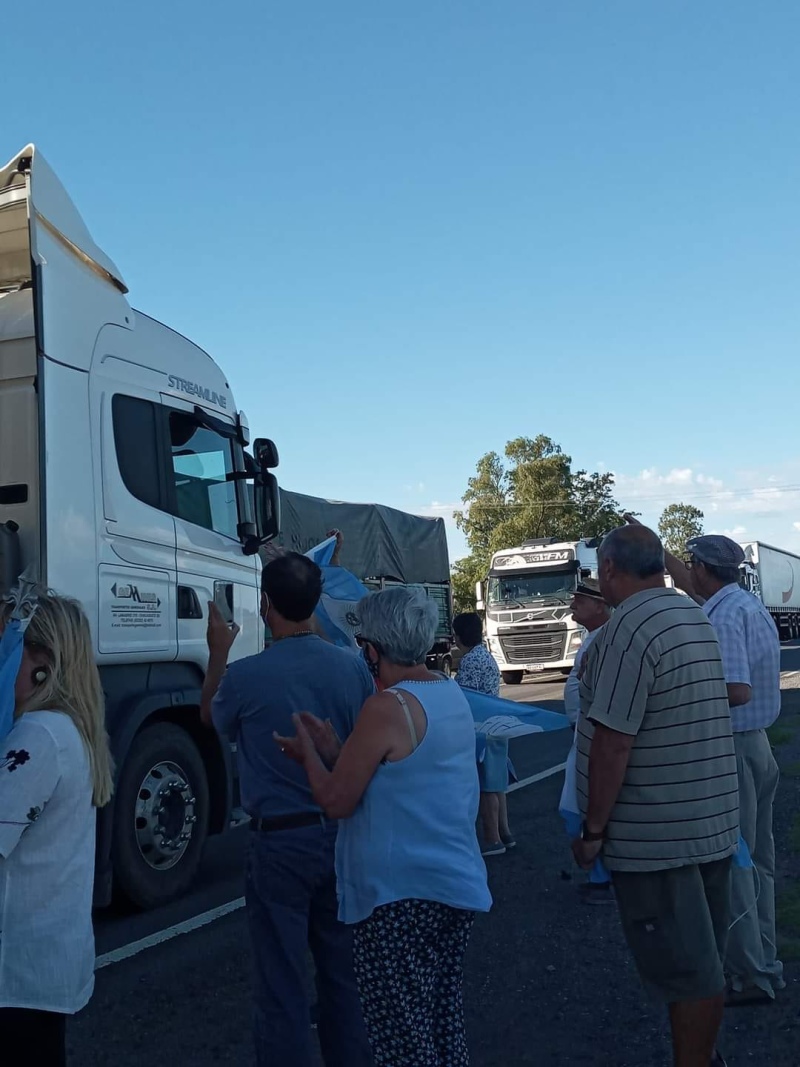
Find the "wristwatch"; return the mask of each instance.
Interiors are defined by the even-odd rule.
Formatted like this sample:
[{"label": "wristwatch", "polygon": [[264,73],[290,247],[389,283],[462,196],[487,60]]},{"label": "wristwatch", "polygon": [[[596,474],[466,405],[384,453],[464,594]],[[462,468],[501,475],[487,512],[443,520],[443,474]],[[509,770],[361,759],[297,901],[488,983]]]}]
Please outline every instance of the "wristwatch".
[{"label": "wristwatch", "polygon": [[581,825],[580,836],[581,841],[590,842],[588,843],[602,841],[605,836],[605,830],[594,833],[589,831],[585,820],[583,820]]}]

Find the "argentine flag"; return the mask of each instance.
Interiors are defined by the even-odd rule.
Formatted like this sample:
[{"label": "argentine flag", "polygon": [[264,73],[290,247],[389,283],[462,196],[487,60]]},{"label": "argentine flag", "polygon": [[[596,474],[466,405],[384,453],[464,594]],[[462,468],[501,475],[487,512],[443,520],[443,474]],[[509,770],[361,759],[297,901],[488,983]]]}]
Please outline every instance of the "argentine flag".
[{"label": "argentine flag", "polygon": [[315,615],[328,640],[341,647],[356,648],[355,636],[359,631],[359,623],[356,608],[358,604],[368,593],[367,588],[350,572],[339,566],[330,566],[336,546],[336,536],[327,538],[305,554],[321,567],[323,578],[323,592]]}]

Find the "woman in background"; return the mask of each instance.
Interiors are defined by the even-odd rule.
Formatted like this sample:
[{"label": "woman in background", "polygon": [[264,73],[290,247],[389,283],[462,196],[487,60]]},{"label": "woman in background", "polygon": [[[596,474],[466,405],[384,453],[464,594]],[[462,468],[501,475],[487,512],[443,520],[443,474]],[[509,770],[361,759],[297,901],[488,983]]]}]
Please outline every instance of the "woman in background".
[{"label": "woman in background", "polygon": [[[15,1067],[62,1067],[66,1063],[65,1018],[84,1007],[93,992],[95,955],[91,912],[94,880],[96,808],[106,805],[112,794],[112,765],[105,728],[103,696],[87,620],[78,602],[42,592],[24,636],[23,656],[15,687],[15,723],[2,745],[0,763],[0,898],[3,902],[2,952],[0,956],[0,1059]],[[8,601],[0,609],[0,628],[7,623],[14,606]]]},{"label": "woman in background", "polygon": [[[509,826],[506,797],[511,771],[507,739],[478,734],[480,797],[479,816],[483,841],[482,854],[488,856],[501,855],[517,845]],[[462,613],[453,618],[453,629],[458,647],[463,653],[455,680],[459,685],[495,697],[499,696],[500,672],[494,659],[482,642],[482,625],[480,617],[475,613]]]}]

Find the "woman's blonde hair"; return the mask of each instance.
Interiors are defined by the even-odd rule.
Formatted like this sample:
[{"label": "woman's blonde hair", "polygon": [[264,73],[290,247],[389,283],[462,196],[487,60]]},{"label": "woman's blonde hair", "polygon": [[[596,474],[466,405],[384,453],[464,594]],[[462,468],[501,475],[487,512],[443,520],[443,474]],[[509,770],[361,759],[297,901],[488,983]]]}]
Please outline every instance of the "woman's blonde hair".
[{"label": "woman's blonde hair", "polygon": [[[24,636],[25,644],[42,656],[47,665],[47,677],[27,702],[16,711],[18,715],[37,710],[51,710],[63,712],[71,717],[85,744],[89,760],[93,787],[93,804],[100,808],[110,800],[113,789],[113,765],[105,724],[104,696],[94,656],[89,623],[81,605],[73,599],[42,591],[38,595],[38,602]],[[14,607],[7,602],[3,607],[3,622],[7,621]]]}]

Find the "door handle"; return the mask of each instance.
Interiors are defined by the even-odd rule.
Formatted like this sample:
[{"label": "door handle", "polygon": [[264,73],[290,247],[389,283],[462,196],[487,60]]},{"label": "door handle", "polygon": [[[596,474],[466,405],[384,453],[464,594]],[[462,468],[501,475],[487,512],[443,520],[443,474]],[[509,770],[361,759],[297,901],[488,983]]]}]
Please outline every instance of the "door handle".
[{"label": "door handle", "polygon": [[177,591],[177,615],[178,619],[190,619],[195,620],[203,618],[203,613],[201,605],[196,592],[193,588],[184,586],[178,586]]}]

